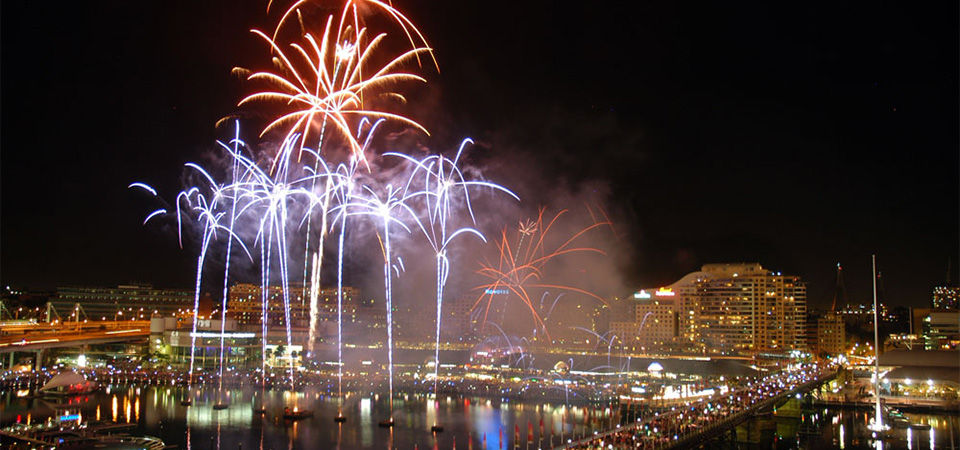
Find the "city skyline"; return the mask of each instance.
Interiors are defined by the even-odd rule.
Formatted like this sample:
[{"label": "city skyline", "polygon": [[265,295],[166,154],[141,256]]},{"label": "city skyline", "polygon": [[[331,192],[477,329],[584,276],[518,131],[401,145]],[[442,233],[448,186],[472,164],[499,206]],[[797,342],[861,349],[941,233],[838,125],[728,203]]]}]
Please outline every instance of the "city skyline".
[{"label": "city skyline", "polygon": [[[952,282],[958,282],[957,86],[955,6],[910,5],[818,12],[719,6],[693,12],[662,5],[569,10],[529,3],[508,14],[471,4],[402,4],[435,49],[441,72],[423,70],[428,82],[411,94],[406,113],[426,124],[433,136],[414,138],[415,144],[446,151],[467,135],[478,140],[477,159],[491,167],[487,175],[517,190],[524,202],[502,225],[509,226],[543,205],[560,210],[592,197],[606,207],[625,243],[620,280],[627,286],[666,285],[706,263],[750,261],[805,279],[810,307],[830,305],[837,261],[843,264],[851,302],[870,299],[870,254],[876,254],[891,305],[928,305],[933,285],[944,281],[948,259],[953,260]],[[115,285],[137,280],[167,287],[189,287],[195,270],[196,245],[178,249],[173,228],[140,223],[152,206],[126,186],[135,181],[149,182],[169,198],[182,187],[183,162],[203,160],[230,131],[213,127],[218,119],[241,110],[235,106],[250,90],[229,73],[233,66],[257,65],[265,49],[247,30],[268,23],[264,4],[121,4],[61,5],[43,14],[26,4],[5,5],[2,162],[2,283],[48,290],[63,285]],[[13,17],[42,17],[47,26],[37,28]]]}]

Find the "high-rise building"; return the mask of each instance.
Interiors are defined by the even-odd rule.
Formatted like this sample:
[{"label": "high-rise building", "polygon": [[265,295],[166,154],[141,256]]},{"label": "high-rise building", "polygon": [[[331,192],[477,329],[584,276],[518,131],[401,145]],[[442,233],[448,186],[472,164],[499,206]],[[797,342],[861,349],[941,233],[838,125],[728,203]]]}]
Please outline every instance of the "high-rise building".
[{"label": "high-rise building", "polygon": [[469,340],[475,336],[475,328],[478,322],[470,315],[477,300],[477,295],[466,293],[453,298],[442,305],[441,334],[446,339],[460,341]]},{"label": "high-rise building", "polygon": [[[770,271],[755,263],[707,264],[700,271],[689,274],[670,286],[650,289],[643,289],[634,294],[637,318],[633,323],[637,330],[635,339],[640,342],[649,342],[667,352],[696,352],[725,354],[737,352],[776,352],[806,349],[806,285],[797,277]],[[616,327],[622,331],[632,329],[625,323],[617,323]]]},{"label": "high-rise building", "polygon": [[808,349],[811,353],[829,356],[835,356],[844,353],[846,336],[844,318],[838,313],[834,311],[814,313],[809,316],[807,333],[808,337],[807,344]]},{"label": "high-rise building", "polygon": [[697,281],[697,291],[691,296],[690,309],[698,309],[700,313],[698,320],[700,335],[706,349],[722,353],[727,350],[754,351],[768,351],[795,350],[805,349],[806,291],[805,285],[796,277],[767,271],[758,264],[707,264],[701,270],[708,275]]},{"label": "high-rise building", "polygon": [[642,351],[659,347],[671,347],[675,345],[679,335],[679,302],[675,296],[661,295],[670,291],[659,291],[657,298],[639,299],[636,303],[635,317],[636,329],[636,340]]}]

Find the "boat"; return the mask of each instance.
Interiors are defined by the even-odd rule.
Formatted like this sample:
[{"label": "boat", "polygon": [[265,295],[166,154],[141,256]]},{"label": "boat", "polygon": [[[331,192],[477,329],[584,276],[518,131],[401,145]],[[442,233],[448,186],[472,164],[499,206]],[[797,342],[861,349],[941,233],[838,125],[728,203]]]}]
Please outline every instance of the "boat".
[{"label": "boat", "polygon": [[213,409],[216,410],[221,410],[226,409],[229,407],[229,403],[217,403],[213,405]]},{"label": "boat", "polygon": [[300,409],[296,407],[292,409],[288,407],[284,409],[282,417],[286,420],[290,420],[294,421],[303,419],[313,417],[314,414],[312,410],[304,409]]},{"label": "boat", "polygon": [[392,418],[378,422],[378,426],[384,428],[389,428],[394,426],[394,422]]},{"label": "boat", "polygon": [[99,386],[97,382],[87,380],[82,374],[72,371],[67,371],[58,373],[39,389],[39,393],[43,396],[63,397],[84,395],[89,394],[97,390]]},{"label": "boat", "polygon": [[434,432],[442,432],[444,429],[445,428],[441,425],[439,424],[435,424],[431,427],[431,431]]},{"label": "boat", "polygon": [[0,435],[11,450],[39,448],[62,450],[162,450],[167,447],[161,439],[150,436],[131,436],[121,432],[135,426],[135,424],[125,424],[98,422],[80,423],[78,415],[66,415],[50,421],[29,425],[21,423],[0,429]]},{"label": "boat", "polygon": [[150,436],[143,436],[139,437],[129,436],[105,436],[83,444],[77,443],[82,446],[71,445],[67,446],[62,445],[55,447],[59,450],[77,450],[84,449],[107,450],[164,450],[166,446],[163,441],[158,438]]},{"label": "boat", "polygon": [[932,427],[928,424],[910,422],[909,418],[897,409],[884,406],[883,409],[889,424],[896,428],[909,428],[923,430],[927,430]]}]

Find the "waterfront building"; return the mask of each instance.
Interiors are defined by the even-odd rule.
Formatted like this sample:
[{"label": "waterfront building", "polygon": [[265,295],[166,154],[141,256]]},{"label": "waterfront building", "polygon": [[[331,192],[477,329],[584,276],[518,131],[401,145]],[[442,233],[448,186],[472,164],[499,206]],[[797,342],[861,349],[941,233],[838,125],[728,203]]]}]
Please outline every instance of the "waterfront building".
[{"label": "waterfront building", "polygon": [[813,322],[816,339],[812,343],[808,342],[809,351],[813,353],[829,356],[837,356],[845,353],[846,347],[845,324],[843,318],[835,312],[829,312],[816,315]]},{"label": "waterfront building", "polygon": [[880,388],[885,403],[890,406],[907,407],[936,407],[949,411],[956,411],[960,404],[960,360],[954,350],[897,349],[882,353],[879,360],[882,374]]},{"label": "waterfront building", "polygon": [[[251,325],[243,326],[234,319],[228,317],[223,324],[220,319],[199,319],[194,333],[192,319],[180,317],[153,317],[150,324],[149,353],[151,362],[159,367],[171,366],[183,369],[189,367],[192,347],[194,368],[200,370],[214,370],[220,367],[220,352],[223,348],[223,366],[232,370],[239,368],[253,369],[260,366],[265,343],[267,353],[265,361],[268,367],[281,367],[289,364],[291,360],[296,368],[300,368],[305,357],[302,345],[286,345],[286,337],[283,330],[269,330],[267,342],[263,343],[261,327]],[[306,335],[298,333],[294,342],[302,342]]]},{"label": "waterfront building", "polygon": [[[766,270],[758,263],[736,263],[732,264],[706,264],[701,271],[690,273],[670,286],[640,290],[633,295],[636,318],[630,323],[611,323],[611,331],[615,329],[634,338],[638,342],[649,342],[661,348],[652,351],[665,353],[686,352],[725,354],[737,353],[780,352],[806,349],[806,285],[797,277]],[[627,333],[635,329],[635,335]]]},{"label": "waterfront building", "polygon": [[[308,328],[310,319],[310,288],[300,284],[288,286],[290,291],[286,301],[290,308],[286,308],[282,286],[269,286],[267,294],[267,323],[269,327],[285,326],[288,313],[291,326],[295,328]],[[259,325],[263,316],[263,291],[260,285],[245,283],[236,283],[228,289],[228,317],[235,318],[240,325]],[[317,312],[323,335],[335,335],[338,312],[337,288],[322,287],[318,293]],[[359,290],[352,287],[343,287],[342,308],[342,320],[344,325],[353,324],[358,321],[358,306]]]},{"label": "waterfront building", "polygon": [[477,294],[465,293],[453,298],[442,305],[441,335],[444,339],[457,342],[468,341],[476,336],[475,329],[477,322],[476,318],[471,318],[471,314],[473,307],[477,300]]},{"label": "waterfront building", "polygon": [[149,284],[130,284],[117,286],[116,288],[102,287],[58,287],[56,298],[51,298],[48,304],[48,313],[58,314],[62,321],[90,319],[88,320],[149,320],[152,315],[162,315],[171,316],[188,311],[192,311],[196,292],[189,289],[157,289]]},{"label": "waterfront building", "polygon": [[679,321],[679,306],[676,294],[668,290],[661,290],[651,295],[642,290],[637,294],[633,307],[633,316],[631,321],[610,321],[610,340],[615,336],[619,337],[627,347],[644,352],[663,353],[663,349],[670,349],[674,348],[679,335],[678,331]]},{"label": "waterfront building", "polygon": [[699,333],[708,350],[723,352],[727,350],[750,351],[781,351],[805,349],[806,285],[797,277],[765,270],[760,264],[707,264],[702,269],[708,276],[701,277],[689,303],[700,308]]},{"label": "waterfront building", "polygon": [[906,334],[891,334],[884,340],[883,347],[883,352],[884,352],[896,349],[921,349],[925,348],[924,337],[916,334],[908,333]]},{"label": "waterfront building", "polygon": [[193,332],[193,319],[178,317],[152,317],[150,326],[149,354],[158,366],[189,367],[191,348],[195,348],[194,357],[194,368],[214,369],[219,366],[221,326],[223,326],[224,346],[224,362],[227,367],[252,366],[253,354],[259,354],[261,346],[260,333],[240,331],[235,320],[229,319],[223,325],[219,319],[205,319],[197,321],[197,331]]},{"label": "waterfront building", "polygon": [[929,350],[947,350],[951,349],[956,350],[960,344],[960,310],[931,310],[924,320],[923,328],[925,344],[925,348]]}]

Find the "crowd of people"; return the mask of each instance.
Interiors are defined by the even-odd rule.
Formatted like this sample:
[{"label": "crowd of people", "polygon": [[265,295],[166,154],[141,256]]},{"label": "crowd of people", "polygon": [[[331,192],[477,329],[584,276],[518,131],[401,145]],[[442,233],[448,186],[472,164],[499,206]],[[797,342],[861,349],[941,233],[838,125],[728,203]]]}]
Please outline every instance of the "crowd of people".
[{"label": "crowd of people", "polygon": [[703,398],[680,407],[674,407],[669,410],[639,419],[637,423],[576,442],[570,442],[569,449],[613,449],[618,450],[635,449],[640,450],[668,448],[679,443],[702,438],[721,428],[738,423],[741,417],[787,393],[800,389],[803,385],[816,382],[832,372],[833,368],[814,365],[805,365],[789,371],[780,372],[766,376],[742,388],[717,394],[708,398]]}]

